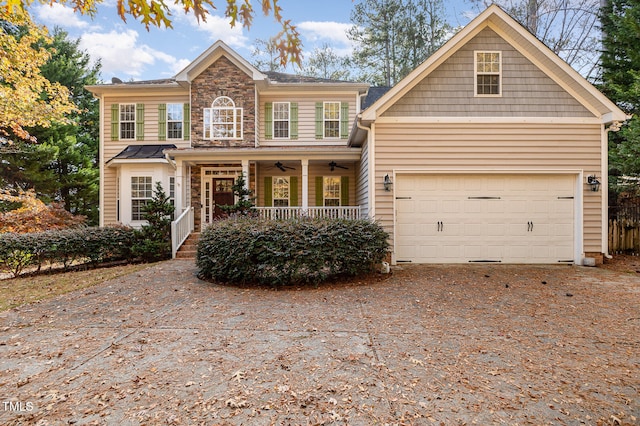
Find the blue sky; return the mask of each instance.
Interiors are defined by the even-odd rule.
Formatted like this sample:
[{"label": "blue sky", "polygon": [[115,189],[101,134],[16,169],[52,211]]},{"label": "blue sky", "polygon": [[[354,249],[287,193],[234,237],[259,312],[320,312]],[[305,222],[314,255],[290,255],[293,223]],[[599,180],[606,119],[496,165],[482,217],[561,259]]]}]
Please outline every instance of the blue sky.
[{"label": "blue sky", "polygon": [[[117,14],[115,0],[106,0],[99,6],[97,15],[93,19],[73,12],[71,8],[59,4],[33,6],[32,15],[37,24],[45,25],[52,30],[57,26],[67,31],[71,37],[81,39],[81,47],[95,60],[100,58],[102,62],[102,79],[107,83],[113,76],[125,80],[142,80],[172,77],[218,39],[222,40],[244,57],[251,60],[252,47],[256,39],[266,39],[278,33],[280,27],[271,16],[265,18],[259,9],[250,31],[239,26],[231,28],[228,20],[220,14],[210,16],[206,23],[198,23],[192,15],[186,15],[177,8],[173,17],[173,29],[161,29],[152,27],[148,32],[141,23],[128,16],[126,24]],[[337,52],[346,53],[352,49],[344,31],[351,26],[350,13],[357,0],[279,0],[283,17],[296,24],[301,35],[304,51],[310,51],[326,43],[333,47]],[[466,25],[473,15],[472,6],[468,0],[444,1],[448,20],[452,26]],[[221,9],[227,4],[224,0],[213,0]]]}]

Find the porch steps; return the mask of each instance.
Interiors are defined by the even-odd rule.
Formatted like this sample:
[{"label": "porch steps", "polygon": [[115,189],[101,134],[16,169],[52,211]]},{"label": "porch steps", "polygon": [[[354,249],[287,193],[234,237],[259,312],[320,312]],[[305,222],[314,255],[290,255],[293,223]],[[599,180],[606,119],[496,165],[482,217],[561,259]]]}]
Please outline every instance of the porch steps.
[{"label": "porch steps", "polygon": [[178,250],[176,254],[176,259],[196,259],[197,244],[200,234],[199,232],[192,232],[182,245]]}]

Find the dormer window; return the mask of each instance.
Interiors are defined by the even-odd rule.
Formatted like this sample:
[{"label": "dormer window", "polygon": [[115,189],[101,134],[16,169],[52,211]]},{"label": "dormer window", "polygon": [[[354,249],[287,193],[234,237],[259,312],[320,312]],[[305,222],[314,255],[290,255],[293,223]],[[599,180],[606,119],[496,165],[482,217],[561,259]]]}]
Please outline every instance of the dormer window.
[{"label": "dormer window", "polygon": [[476,96],[485,96],[494,97],[501,96],[501,52],[495,51],[475,51],[475,74],[476,78],[475,93]]},{"label": "dormer window", "polygon": [[204,139],[210,140],[217,139],[241,139],[243,135],[242,119],[243,115],[243,109],[237,107],[232,99],[226,96],[222,96],[215,99],[212,104],[211,108],[204,108],[203,112],[204,130]]}]

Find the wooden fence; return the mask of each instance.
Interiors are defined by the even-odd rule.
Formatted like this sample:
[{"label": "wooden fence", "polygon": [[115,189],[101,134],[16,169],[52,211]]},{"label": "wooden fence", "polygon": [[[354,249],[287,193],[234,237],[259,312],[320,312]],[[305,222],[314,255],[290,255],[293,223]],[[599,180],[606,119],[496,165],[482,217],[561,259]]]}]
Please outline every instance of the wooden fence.
[{"label": "wooden fence", "polygon": [[617,204],[609,208],[609,252],[614,254],[619,253],[630,254],[640,256],[640,197],[620,198]]}]

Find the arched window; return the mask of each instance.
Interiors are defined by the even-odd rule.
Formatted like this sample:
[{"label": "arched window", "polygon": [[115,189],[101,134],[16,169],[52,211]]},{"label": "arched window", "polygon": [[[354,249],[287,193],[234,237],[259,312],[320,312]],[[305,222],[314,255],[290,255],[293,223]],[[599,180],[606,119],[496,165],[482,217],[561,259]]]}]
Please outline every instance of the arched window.
[{"label": "arched window", "polygon": [[204,139],[241,139],[243,131],[242,124],[242,120],[243,112],[242,108],[236,107],[232,99],[226,96],[220,96],[213,101],[211,108],[204,108],[203,114],[204,128]]}]

